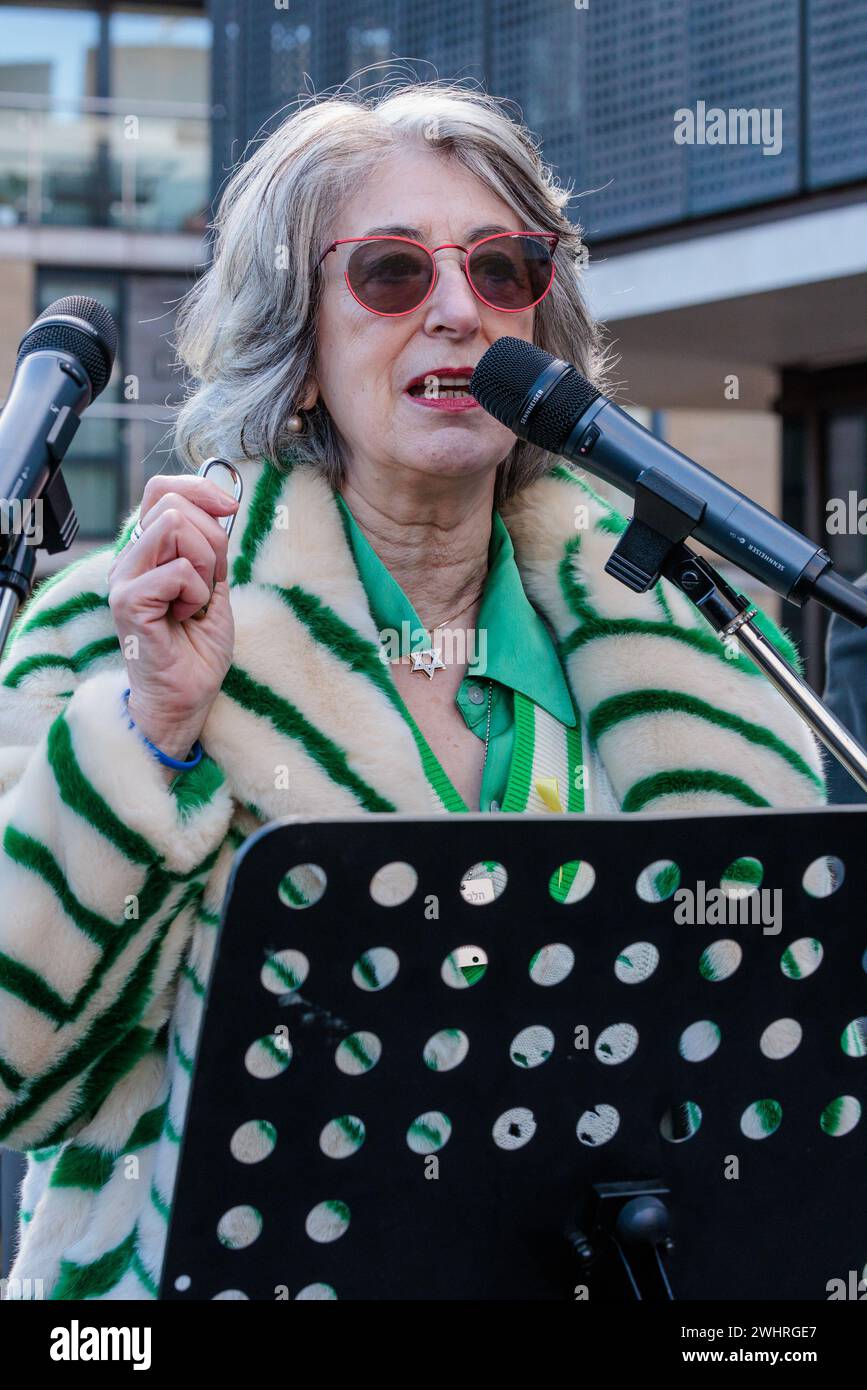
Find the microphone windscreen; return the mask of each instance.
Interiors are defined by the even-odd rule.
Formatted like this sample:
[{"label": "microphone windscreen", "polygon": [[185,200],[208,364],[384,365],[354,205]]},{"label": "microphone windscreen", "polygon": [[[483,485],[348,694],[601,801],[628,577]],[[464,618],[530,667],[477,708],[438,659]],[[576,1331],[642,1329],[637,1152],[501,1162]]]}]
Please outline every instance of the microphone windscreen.
[{"label": "microphone windscreen", "polygon": [[[19,347],[16,368],[23,358],[36,351],[50,350],[66,352],[78,358],[91,381],[93,397],[98,396],[107,384],[111,374],[117,347],[117,329],[110,312],[96,300],[87,296],[71,295],[55,301],[46,308],[25,335]],[[79,325],[69,320],[83,320]]]},{"label": "microphone windscreen", "polygon": [[534,383],[549,364],[557,359],[534,344],[514,337],[502,337],[492,344],[477,364],[469,384],[469,392],[485,410],[518,435],[553,453],[559,452],[581,415],[601,393],[573,367],[562,377],[544,401],[536,407],[526,425],[519,424],[518,419],[521,406]]}]

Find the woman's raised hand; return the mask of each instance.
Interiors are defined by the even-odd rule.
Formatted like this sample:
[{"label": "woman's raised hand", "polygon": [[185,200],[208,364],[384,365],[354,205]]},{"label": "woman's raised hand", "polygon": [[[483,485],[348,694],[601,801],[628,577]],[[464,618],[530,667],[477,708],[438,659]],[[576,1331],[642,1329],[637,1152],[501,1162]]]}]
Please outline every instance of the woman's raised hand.
[{"label": "woman's raised hand", "polygon": [[[109,602],[127,668],[130,689],[129,712],[142,733],[168,755],[184,759],[198,737],[231,662],[235,627],[229,600],[227,552],[228,536],[218,519],[237,511],[238,502],[214,483],[197,475],[157,475],[146,483],[140,508],[141,537],[118,553],[108,572]],[[206,614],[193,618],[207,604]]]}]

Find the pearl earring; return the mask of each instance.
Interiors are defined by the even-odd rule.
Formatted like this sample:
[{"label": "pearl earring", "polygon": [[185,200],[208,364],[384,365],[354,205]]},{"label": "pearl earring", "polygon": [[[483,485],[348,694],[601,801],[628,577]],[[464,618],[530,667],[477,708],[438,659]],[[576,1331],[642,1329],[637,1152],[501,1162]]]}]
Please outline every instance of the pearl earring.
[{"label": "pearl earring", "polygon": [[304,421],[300,414],[293,414],[288,419],[286,423],[288,430],[295,434],[300,434],[304,431],[305,425]]}]

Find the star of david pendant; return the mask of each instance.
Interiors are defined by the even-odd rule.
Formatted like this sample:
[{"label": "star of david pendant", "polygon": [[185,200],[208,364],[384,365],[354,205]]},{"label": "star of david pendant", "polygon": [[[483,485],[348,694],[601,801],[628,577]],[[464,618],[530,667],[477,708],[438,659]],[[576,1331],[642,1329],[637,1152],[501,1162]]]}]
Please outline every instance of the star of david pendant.
[{"label": "star of david pendant", "polygon": [[432,681],[435,670],[446,668],[440,657],[440,649],[429,648],[410,653],[412,660],[411,672],[421,671]]}]

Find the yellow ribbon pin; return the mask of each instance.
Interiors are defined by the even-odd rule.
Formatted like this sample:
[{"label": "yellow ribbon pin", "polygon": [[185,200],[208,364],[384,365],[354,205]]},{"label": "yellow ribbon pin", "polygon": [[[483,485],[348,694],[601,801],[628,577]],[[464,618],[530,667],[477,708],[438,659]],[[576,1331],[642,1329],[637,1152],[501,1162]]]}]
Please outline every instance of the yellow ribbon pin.
[{"label": "yellow ribbon pin", "polygon": [[536,780],[535,787],[540,798],[548,809],[560,813],[565,812],[560,798],[558,780],[553,776]]}]

